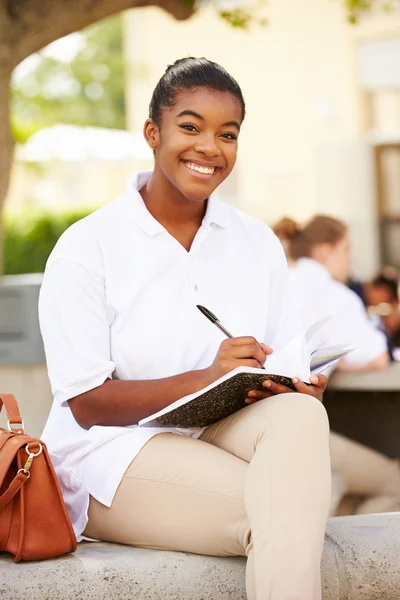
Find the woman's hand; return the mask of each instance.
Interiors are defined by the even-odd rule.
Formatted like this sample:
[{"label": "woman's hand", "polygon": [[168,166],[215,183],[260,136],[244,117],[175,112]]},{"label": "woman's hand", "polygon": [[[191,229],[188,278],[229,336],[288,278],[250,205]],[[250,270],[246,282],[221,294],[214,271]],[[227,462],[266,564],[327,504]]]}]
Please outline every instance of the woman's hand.
[{"label": "woman's hand", "polygon": [[205,369],[207,379],[212,383],[227,373],[240,366],[245,366],[257,368],[261,368],[264,364],[267,356],[271,354],[273,350],[264,344],[258,342],[254,337],[247,336],[230,338],[223,341],[211,366]]},{"label": "woman's hand", "polygon": [[[327,386],[327,377],[320,374],[318,375],[312,375],[310,379],[311,385],[307,385],[299,378],[295,377],[292,380],[297,392],[313,396],[322,402],[323,398],[323,393]],[[283,385],[275,383],[269,380],[264,380],[263,385],[266,391],[261,391],[253,390],[249,391],[246,400],[247,405],[258,401],[276,394],[289,393],[293,393],[293,390]]]}]

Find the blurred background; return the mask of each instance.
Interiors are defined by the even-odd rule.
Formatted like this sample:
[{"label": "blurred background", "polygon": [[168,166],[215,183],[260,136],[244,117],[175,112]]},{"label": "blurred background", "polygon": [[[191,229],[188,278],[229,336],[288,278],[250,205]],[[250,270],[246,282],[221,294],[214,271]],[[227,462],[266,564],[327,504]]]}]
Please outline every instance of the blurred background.
[{"label": "blurred background", "polygon": [[[317,212],[339,217],[349,225],[352,241],[354,278],[370,279],[383,264],[400,268],[400,1],[368,0],[270,0],[266,3],[219,4],[206,2],[196,7],[182,0],[170,0],[165,11],[159,6],[130,9],[97,21],[101,7],[95,15],[74,15],[60,15],[59,32],[73,31],[44,47],[28,38],[27,57],[11,70],[9,109],[15,149],[8,190],[2,208],[4,247],[0,308],[0,387],[27,399],[29,394],[43,395],[47,384],[39,335],[27,315],[36,298],[47,257],[62,231],[76,220],[121,194],[132,171],[152,168],[152,155],[141,136],[152,90],[168,64],[183,56],[204,56],[222,64],[240,83],[247,105],[247,114],[240,137],[238,164],[220,190],[220,196],[233,205],[272,224],[285,214],[303,222]],[[8,175],[0,176],[0,193],[7,188]],[[39,17],[36,24],[26,20],[33,31],[43,26]],[[20,279],[6,277],[26,274],[40,274]],[[66,21],[75,18],[76,28]]]},{"label": "blurred background", "polygon": [[[82,214],[111,200],[123,191],[126,179],[134,170],[152,167],[152,156],[141,135],[153,87],[169,63],[182,56],[205,56],[222,64],[241,84],[247,104],[247,117],[241,134],[239,160],[235,171],[220,190],[220,195],[232,204],[271,223],[286,214],[303,221],[315,213],[328,213],[347,221],[353,237],[354,273],[357,277],[370,277],[382,263],[400,267],[400,3],[385,8],[380,3],[358,16],[357,24],[349,24],[349,14],[339,0],[271,0],[265,5],[250,6],[258,18],[230,23],[219,15],[215,5],[204,5],[189,20],[179,21],[159,7],[134,8],[61,39],[23,61],[13,72],[11,116],[17,145],[10,187],[3,212],[6,234],[4,273],[42,272],[49,247],[44,243],[52,231],[51,246],[64,226]],[[34,247],[26,246],[31,239]]]}]

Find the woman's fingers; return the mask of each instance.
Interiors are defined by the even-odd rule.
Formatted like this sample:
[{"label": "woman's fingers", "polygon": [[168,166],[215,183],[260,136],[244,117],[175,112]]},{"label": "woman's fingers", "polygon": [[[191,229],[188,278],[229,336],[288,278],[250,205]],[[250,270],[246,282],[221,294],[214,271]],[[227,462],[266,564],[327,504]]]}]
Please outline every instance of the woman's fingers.
[{"label": "woman's fingers", "polygon": [[268,391],[274,394],[291,393],[293,393],[293,389],[281,384],[276,383],[270,380],[266,380],[264,381],[263,382],[263,387]]},{"label": "woman's fingers", "polygon": [[[223,341],[220,346],[217,357],[218,357],[221,363],[227,364],[234,360],[240,361],[241,365],[253,366],[257,368],[264,366],[264,364],[268,355],[272,354],[273,349],[265,344],[258,342],[254,337],[248,336],[241,336],[243,337],[230,338]],[[253,364],[247,364],[250,359],[253,359]]]},{"label": "woman's fingers", "polygon": [[292,379],[294,385],[297,391],[301,393],[309,394],[310,387],[313,387],[311,386],[306,384],[299,378],[296,377]]},{"label": "woman's fingers", "polygon": [[251,404],[258,401],[269,397],[276,394],[280,394],[284,393],[293,392],[293,389],[287,387],[273,382],[269,380],[265,380],[263,383],[263,387],[267,389],[262,391],[256,390],[251,390],[249,391],[245,400],[246,404]]},{"label": "woman's fingers", "polygon": [[250,390],[245,400],[246,405],[247,404],[251,404],[260,400],[262,400],[269,397],[274,394],[267,392],[255,390]]},{"label": "woman's fingers", "polygon": [[313,375],[310,379],[311,385],[305,384],[301,379],[296,377],[292,380],[298,392],[313,396],[322,402],[323,397],[323,393],[327,386],[327,380],[326,376],[322,375]]},{"label": "woman's fingers", "polygon": [[273,349],[265,344],[261,343],[260,344],[260,345],[264,352],[267,356],[272,354],[273,353]]},{"label": "woman's fingers", "polygon": [[[327,378],[323,375],[313,375],[310,379],[311,385],[304,383],[299,377],[294,377],[292,380],[297,392],[310,395],[322,401],[322,396],[327,384]],[[245,401],[247,405],[269,397],[272,395],[287,393],[293,393],[293,389],[283,385],[274,382],[270,380],[266,380],[262,383],[266,391],[251,390],[249,391]]]},{"label": "woman's fingers", "polygon": [[[238,360],[252,358],[254,359],[259,363],[257,364],[263,366],[266,359],[266,353],[258,342],[255,341],[251,343],[236,344],[236,343],[229,344],[225,344],[223,348],[221,344],[221,359],[225,360],[234,358]],[[248,338],[242,338],[246,340]]]},{"label": "woman's fingers", "polygon": [[[323,393],[327,386],[327,378],[323,375],[313,375],[310,379],[311,385],[303,382],[300,378],[296,377],[292,379],[293,384],[297,392],[310,395],[322,401]],[[265,380],[263,383],[263,387],[269,392],[273,394],[280,394],[293,392],[293,389],[290,388],[281,384],[276,383],[270,380]]]},{"label": "woman's fingers", "polygon": [[327,388],[328,379],[325,375],[319,374],[317,375],[312,375],[310,378],[310,382],[315,385],[322,389],[323,391]]}]

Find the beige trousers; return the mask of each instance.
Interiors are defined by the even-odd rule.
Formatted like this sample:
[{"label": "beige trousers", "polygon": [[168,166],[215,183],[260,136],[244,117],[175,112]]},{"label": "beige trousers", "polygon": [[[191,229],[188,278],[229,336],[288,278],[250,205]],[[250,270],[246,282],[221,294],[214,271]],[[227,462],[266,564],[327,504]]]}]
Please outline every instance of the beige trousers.
[{"label": "beige trousers", "polygon": [[248,600],[321,600],[320,566],[326,521],[330,502],[329,428],[324,406],[312,397],[297,393],[290,393],[269,398],[253,404],[208,428],[199,440],[164,432],[147,443],[130,465],[118,489],[112,507],[108,508],[91,498],[88,524],[84,534],[89,537],[141,547],[189,552],[220,556],[248,556],[246,582]]},{"label": "beige trousers", "polygon": [[[331,433],[330,440],[330,449],[333,479],[332,486],[332,499],[330,515],[353,512],[359,514],[365,514],[396,511],[400,511],[400,470],[397,463],[384,455],[354,441],[335,433]],[[340,501],[347,495],[358,496],[358,501],[349,510],[342,512],[339,507]]]}]

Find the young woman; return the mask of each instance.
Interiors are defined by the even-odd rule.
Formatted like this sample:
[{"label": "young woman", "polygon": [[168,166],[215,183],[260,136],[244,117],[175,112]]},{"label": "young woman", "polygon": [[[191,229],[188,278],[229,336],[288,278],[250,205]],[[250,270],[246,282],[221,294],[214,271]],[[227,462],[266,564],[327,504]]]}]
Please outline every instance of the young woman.
[{"label": "young woman", "polygon": [[[390,363],[385,335],[374,327],[368,319],[364,305],[356,293],[344,285],[350,275],[350,245],[347,227],[342,221],[323,215],[317,215],[302,227],[286,217],[274,226],[274,231],[284,243],[288,258],[292,265],[293,289],[307,327],[325,317],[331,317],[330,321],[321,331],[323,345],[350,344],[355,350],[340,362],[338,368],[346,371],[379,370],[384,368]],[[400,510],[400,471],[396,463],[383,455],[333,432],[330,441],[332,471],[334,476],[332,512],[336,509],[341,498],[346,494],[357,495],[361,500],[353,511],[361,514],[395,511]]]},{"label": "young woman", "polygon": [[[137,174],[121,197],[71,227],[59,241],[48,262],[40,297],[40,320],[55,401],[44,432],[61,484],[76,535],[138,546],[224,556],[247,555],[247,587],[249,600],[320,600],[320,562],[330,498],[330,472],[327,416],[320,401],[327,378],[314,375],[311,387],[294,378],[297,393],[268,381],[264,393],[250,391],[247,402],[252,405],[203,430],[146,429],[135,426],[139,420],[202,388],[239,365],[263,366],[272,350],[284,346],[300,328],[287,293],[287,267],[281,245],[267,226],[221,202],[213,192],[234,168],[245,106],[239,85],[222,67],[205,59],[184,58],[168,68],[154,90],[143,134],[155,155],[154,172]],[[237,338],[226,339],[195,307],[201,303],[216,313]]]}]

